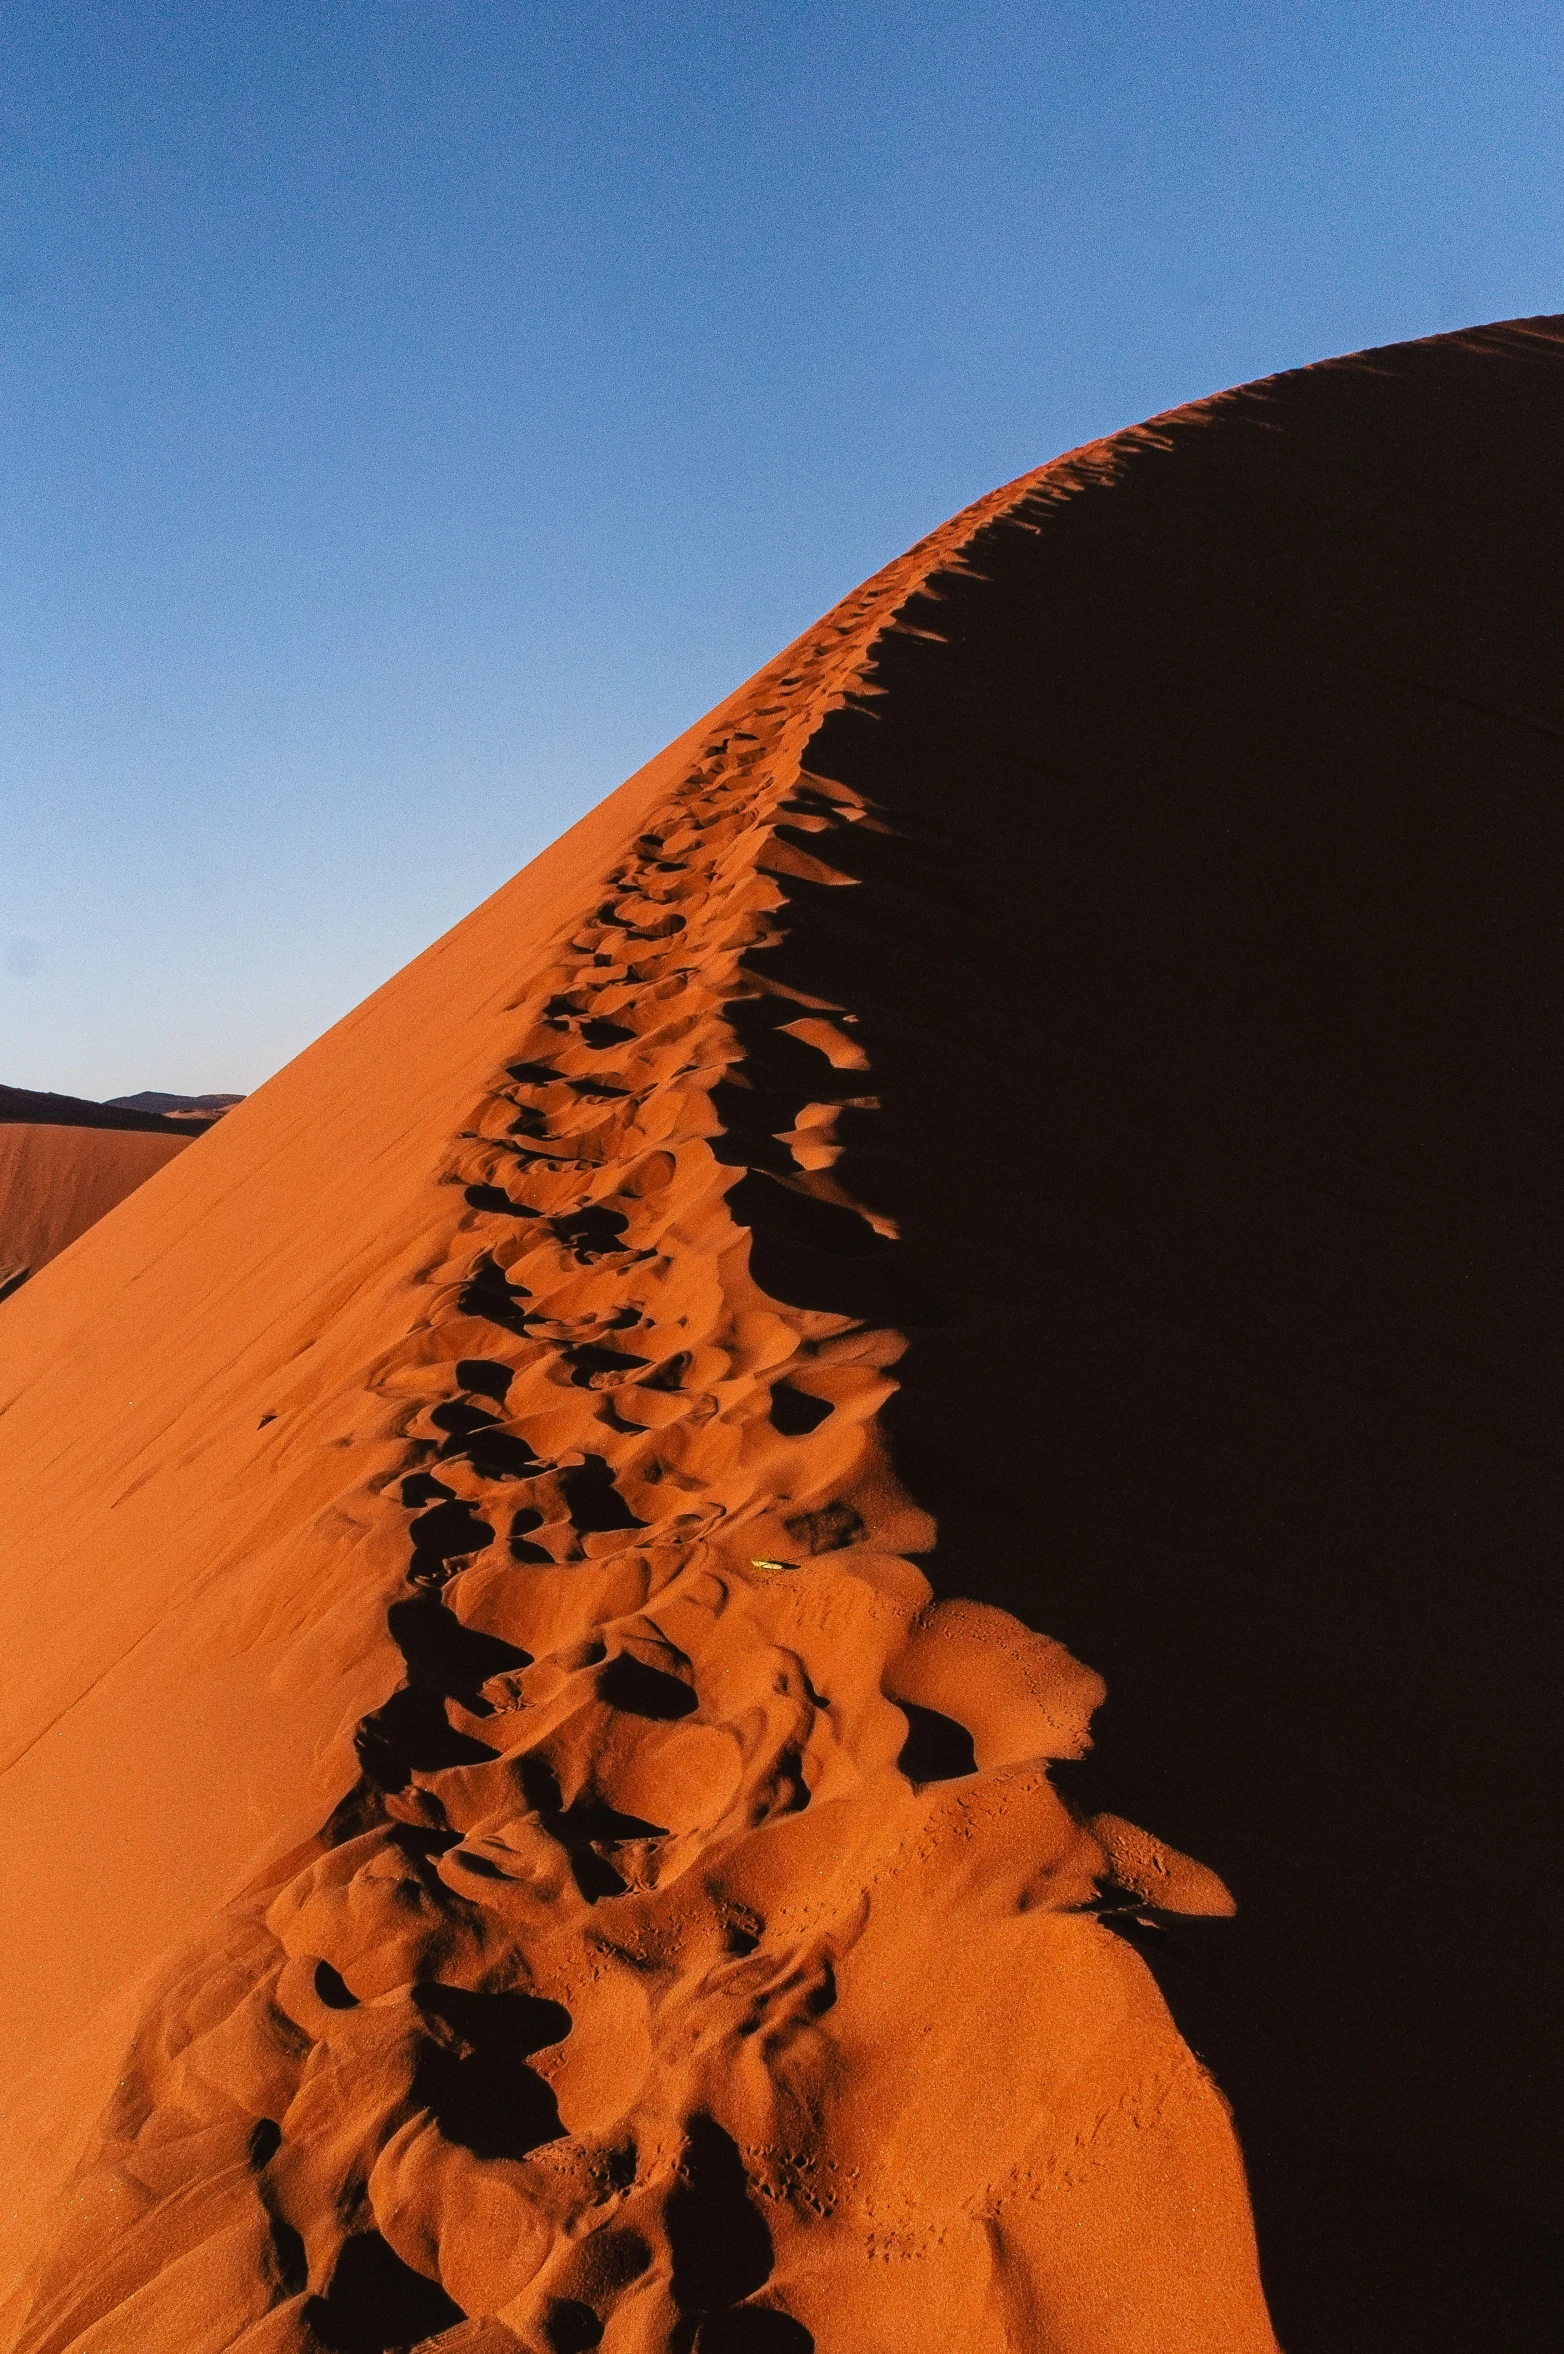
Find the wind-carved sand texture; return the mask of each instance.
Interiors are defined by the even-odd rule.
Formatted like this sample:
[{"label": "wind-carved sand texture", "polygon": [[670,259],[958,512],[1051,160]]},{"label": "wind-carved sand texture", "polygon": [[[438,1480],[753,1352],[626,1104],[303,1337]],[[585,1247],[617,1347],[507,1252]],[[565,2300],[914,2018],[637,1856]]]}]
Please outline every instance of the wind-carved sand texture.
[{"label": "wind-carved sand texture", "polygon": [[23,1931],[5,1995],[19,2065],[3,2159],[17,2354],[461,2350],[1255,2350],[1304,2348],[1538,2345],[1550,2305],[1541,1902],[1514,1916],[1543,1837],[1548,1418],[1539,1387],[1557,1349],[1558,612],[1516,551],[1557,545],[1561,331],[1537,321],[1333,363],[1164,417],[995,493],[879,576],[1,1312],[3,1503],[25,1574],[5,1596],[8,1889]]},{"label": "wind-carved sand texture", "polygon": [[[322,1835],[181,1959],[152,2002],[33,2294],[19,2346],[401,2346],[474,2316],[498,2316],[482,2345],[806,2348],[820,2329],[944,2344],[934,2290],[970,2314],[975,2344],[1099,2343],[1110,2315],[1120,2343],[1268,2344],[1229,2119],[1138,1961],[1098,1920],[1154,1902],[1231,1909],[1215,1876],[1126,1825],[1077,1820],[1048,1782],[1047,1760],[1081,1752],[1101,1683],[1058,1646],[993,1607],[934,1600],[911,1562],[935,1532],[892,1472],[876,1418],[923,1302],[902,1297],[891,1223],[834,1181],[840,1109],[873,1110],[872,1071],[852,1008],[765,977],[805,894],[859,888],[830,854],[880,817],[860,798],[801,773],[798,745],[888,600],[884,588],[834,617],[708,744],[513,1004],[513,1050],[437,1172],[412,1330],[362,1372],[401,1459],[376,1508],[407,1575],[387,1619],[406,1677],[357,1727],[363,1779]],[[1159,2242],[1157,2295],[1143,2301],[1121,2276],[1138,2234]]]},{"label": "wind-carved sand texture", "polygon": [[[1047,1761],[1081,1753],[1101,1682],[1057,1645],[991,1606],[939,1601],[910,1560],[935,1534],[890,1467],[876,1417],[923,1301],[902,1296],[891,1222],[835,1182],[837,1117],[876,1108],[853,1008],[765,976],[808,893],[860,888],[831,853],[880,818],[861,798],[800,772],[798,745],[866,631],[849,605],[710,740],[513,1005],[513,1050],[438,1170],[412,1330],[363,1369],[401,1462],[376,1507],[407,1574],[387,1618],[406,1676],[356,1731],[363,1778],[321,1837],[226,1914],[158,1989],[37,2285],[18,2346],[382,2347],[496,2316],[478,2345],[806,2348],[820,2330],[946,2343],[931,2291],[960,2302],[978,2344],[1118,2343],[1267,2344],[1240,2168],[1223,2103],[1179,2038],[1145,1968],[1099,1919],[1161,1903],[1229,1911],[1216,1877],[1126,1824],[1078,1820],[1049,1784]],[[1160,2246],[1154,2300],[1122,2278],[1143,2232]]]}]

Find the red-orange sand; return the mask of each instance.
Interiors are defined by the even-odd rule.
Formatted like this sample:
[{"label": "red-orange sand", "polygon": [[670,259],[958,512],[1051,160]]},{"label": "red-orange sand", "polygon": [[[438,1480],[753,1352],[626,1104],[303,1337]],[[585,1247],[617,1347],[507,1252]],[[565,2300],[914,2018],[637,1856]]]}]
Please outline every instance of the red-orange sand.
[{"label": "red-orange sand", "polygon": [[3,2343],[21,2354],[606,2351],[610,2354],[1174,2354],[1530,2346],[1551,2309],[1546,1585],[1556,1554],[1560,780],[1559,545],[1564,327],[1545,320],[1337,362],[1174,413],[996,492],[869,583],[0,1310],[4,1890]]},{"label": "red-orange sand", "polygon": [[191,1139],[107,1128],[0,1121],[0,1297],[37,1272],[187,1146]]}]

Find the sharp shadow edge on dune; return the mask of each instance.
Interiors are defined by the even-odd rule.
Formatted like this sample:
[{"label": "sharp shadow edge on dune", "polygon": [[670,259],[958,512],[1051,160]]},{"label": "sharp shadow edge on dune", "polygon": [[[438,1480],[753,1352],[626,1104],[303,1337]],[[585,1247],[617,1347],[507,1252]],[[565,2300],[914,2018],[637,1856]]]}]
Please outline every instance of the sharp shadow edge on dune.
[{"label": "sharp shadow edge on dune", "polygon": [[[1236,1924],[1106,1915],[1145,1957],[1235,2105],[1254,2184],[1268,2282],[1289,2354],[1376,2342],[1441,2354],[1492,2340],[1529,2346],[1553,2301],[1541,2251],[1545,2139],[1522,2070],[1548,2024],[1526,1985],[1538,1764],[1550,1704],[1532,1610],[1545,1524],[1555,1238],[1539,1206],[1557,1142],[1540,1088],[1558,1062],[1548,713],[1497,748],[1478,704],[1525,710],[1546,678],[1544,584],[1513,578],[1513,535],[1483,529],[1499,482],[1542,480],[1527,529],[1556,540],[1548,423],[1515,397],[1482,472],[1493,400],[1461,373],[1510,349],[1492,337],[1251,389],[1128,450],[1109,494],[1032,502],[977,535],[881,640],[868,689],[820,727],[776,844],[787,895],[775,938],[749,947],[724,1014],[744,1057],[718,1085],[728,1209],[751,1232],[750,1273],[772,1300],[903,1327],[912,1338],[886,1418],[916,1498],[939,1516],[936,1587],[1001,1603],[1110,1677],[1099,1751],[1075,1776],[1083,1804],[1128,1813],[1223,1872],[1241,1898]],[[501,1422],[512,1369],[468,1354],[430,1395],[402,1484],[410,1589],[390,1609],[406,1681],[364,1725],[365,1784],[341,1810],[327,1843],[376,1827],[416,1773],[485,1768],[486,1698],[528,1654],[459,1624],[441,1597],[473,1558],[576,1565],[589,1539],[642,1529],[605,1452],[550,1466]],[[667,2218],[679,2328],[697,2347],[806,2348],[802,2324],[762,2305],[772,2250],[730,2137],[693,2115]],[[528,2054],[570,2025],[422,1977],[418,2091],[453,2145],[501,2158],[546,2142],[558,2120]],[[582,1266],[633,1264],[622,1211],[549,1216],[493,1176],[560,1161],[550,1116],[508,1094],[484,1165],[460,1176],[473,1243],[516,1218]],[[322,2342],[380,2350],[405,2341],[403,2264],[377,2232],[353,2229],[318,2297]],[[655,1824],[576,1805],[540,1759],[521,1792],[589,1903],[624,1886],[597,1846],[662,1836]],[[450,1290],[456,1312],[528,1341],[542,1314],[495,1242]],[[849,1010],[871,1067],[848,1078],[780,1028],[799,1001],[744,993],[755,976]],[[591,1646],[597,1700],[656,1724],[688,1713],[680,1680]],[[971,1736],[931,1710],[910,1709],[902,1767],[914,1781],[970,1771]],[[802,1177],[783,1128],[804,1102],[831,1107],[847,1154],[826,1185]],[[647,1361],[580,1337],[552,1338],[569,1396]],[[1430,368],[1458,430],[1431,456],[1396,402]],[[864,1534],[851,1506],[828,1503],[785,1524],[804,1552],[827,1552]],[[429,1893],[457,1832],[400,1821],[389,1839]],[[1326,690],[1299,657],[1303,613],[1316,640],[1328,613],[1358,684]],[[564,996],[542,1018],[597,1050],[635,1033]],[[593,2344],[603,2317],[567,2296],[540,2323],[556,2349]],[[829,1424],[780,1381],[768,1410],[777,1432]],[[358,2008],[345,1978],[323,1962],[311,1990],[326,2019]],[[1432,471],[1447,549],[1408,545]],[[277,2213],[277,2277],[293,2284],[302,2250]],[[1404,644],[1409,578],[1438,623]],[[1436,720],[1412,686],[1419,661],[1447,687]],[[509,1066],[522,1092],[561,1079],[546,1062]],[[679,1357],[647,1373],[648,1393],[683,1383]],[[818,853],[860,887],[804,879]],[[497,1482],[541,1500],[501,1514]],[[1500,614],[1473,656],[1472,610]],[[250,2163],[279,2161],[275,2124]],[[597,1429],[626,1430],[605,1394]]]},{"label": "sharp shadow edge on dune", "polygon": [[[332,1836],[351,1837],[419,1775],[492,1760],[497,1753],[449,1722],[447,1701],[480,1723],[492,1708],[480,1690],[487,1678],[531,1665],[526,1651],[465,1626],[444,1605],[449,1579],[493,1548],[497,1527],[508,1516],[512,1562],[554,1565],[555,1557],[528,1539],[543,1517],[532,1507],[508,1511],[499,1494],[459,1497],[433,1471],[407,1467],[398,1484],[408,1523],[410,1593],[390,1604],[387,1626],[404,1659],[404,1683],[360,1724],[356,1743],[365,1783],[340,1812]],[[783,2310],[744,2302],[766,2286],[773,2265],[770,2231],[752,2201],[738,2148],[714,2119],[696,2114],[667,2211],[677,2345],[711,2354],[807,2354],[812,2335]],[[419,2049],[410,2098],[434,2117],[443,2136],[486,2160],[517,2159],[565,2133],[550,2088],[526,2063],[529,2051],[570,2033],[571,2019],[555,2003],[530,2004],[559,2018],[529,2037],[513,2019],[520,1997],[477,1995],[431,1982],[413,1991],[432,2033]],[[504,1361],[472,1355],[455,1361],[461,1400],[430,1405],[428,1423],[445,1435],[432,1460],[463,1460],[482,1491],[552,1474],[564,1506],[571,1559],[587,1537],[642,1529],[601,1455],[563,1466],[539,1460],[525,1438],[499,1428],[515,1374]],[[717,1083],[727,1117],[714,1157],[745,1172],[731,1191],[768,1184],[760,1166],[797,1171],[791,1153],[769,1133],[813,1100],[836,1101],[864,1084],[836,1078],[824,1056],[773,1028],[800,1010],[791,1002],[740,996],[722,1007],[744,1047],[741,1084]],[[325,2292],[306,2308],[317,2337],[352,2354],[382,2354],[404,2265],[376,2232],[358,2232],[343,2245]],[[529,1758],[520,1770],[526,1804],[567,1857],[580,1897],[592,1904],[626,1887],[600,1847],[617,1840],[662,1839],[660,1827],[577,1798],[568,1805],[547,1762]],[[746,1204],[756,1227],[829,1266],[884,1248],[883,1239],[854,1209],[775,1185],[776,1203]],[[537,1219],[583,1265],[601,1258],[633,1266],[625,1215],[598,1204],[552,1219],[490,1185],[466,1185],[466,1206],[481,1215]],[[696,1710],[696,1693],[676,1676],[592,1644],[597,1698],[631,1717],[673,1724]],[[526,1339],[540,1315],[532,1296],[481,1249],[456,1293],[459,1312]],[[649,1358],[591,1342],[554,1340],[576,1387],[649,1369]],[[971,1770],[971,1740],[931,1712],[914,1710],[932,1773]],[[587,2304],[559,2300],[542,2326],[556,2349],[596,2344],[604,2323]],[[830,1417],[831,1405],[782,1382],[769,1412],[777,1430],[806,1436]],[[849,1507],[829,1505],[807,1519],[806,1549],[851,1542],[862,1529]],[[595,1020],[553,1000],[555,1027],[571,1022],[594,1048],[634,1038],[624,1025]],[[458,1834],[402,1824],[391,1835],[411,1861],[435,1859]],[[521,1086],[553,1087],[561,1074],[539,1062],[511,1063],[506,1076]],[[648,1371],[646,1387],[670,1391],[682,1380],[682,1359]],[[624,1100],[630,1091],[616,1084],[572,1082],[574,1094]],[[525,1133],[546,1145],[554,1138],[548,1114],[528,1110]],[[316,1988],[328,2006],[354,1997],[325,1964],[332,1984]],[[443,2314],[420,2321],[423,2335],[463,2318],[447,2297]],[[942,1730],[967,1752],[951,1767]],[[611,1320],[620,1329],[641,1320],[628,1307]],[[280,2264],[289,2226],[275,2220]],[[607,1398],[600,1409],[611,1429],[619,1427]],[[741,967],[734,987],[752,987]]]},{"label": "sharp shadow edge on dune", "polygon": [[[360,2143],[337,2129],[361,2049],[390,2033],[401,2099],[441,2129],[413,2146],[441,2169],[544,2145],[557,2120],[500,1993],[523,1957],[485,1946],[473,1913],[517,1850],[452,1828],[440,1791],[494,1772],[529,1654],[447,1607],[469,1567],[514,1589],[496,1627],[539,1639],[522,1597],[534,1567],[582,1574],[592,1638],[548,1641],[543,1682],[563,1672],[582,1706],[665,1729],[689,1714],[681,1678],[651,1671],[634,1614],[736,1512],[740,1547],[815,1556],[921,1527],[888,1480],[871,1410],[898,1336],[859,1333],[817,1397],[818,1355],[853,1319],[758,1306],[726,1177],[759,1191],[753,1218],[813,1276],[886,1269],[886,1236],[813,1174],[787,1180],[774,1128],[803,1069],[813,1110],[799,1168],[819,1172],[817,1113],[858,1097],[831,1073],[852,1047],[742,1036],[752,983],[726,985],[742,945],[768,936],[784,875],[812,855],[777,838],[777,800],[808,825],[834,803],[797,786],[797,748],[914,578],[1017,492],[1012,485],[933,536],[841,605],[751,687],[745,727],[719,725],[608,882],[612,896],[555,938],[552,964],[512,999],[515,1060],[493,1079],[432,1178],[453,1191],[431,1205],[428,1311],[363,1374],[401,1448],[395,1470],[368,1487],[402,1516],[367,1533],[377,1580],[399,1552],[406,1584],[387,1615],[404,1667],[400,1688],[359,1726],[361,1776],[319,1835],[218,1916],[194,1959],[174,1966],[139,2023],[102,2136],[29,2277],[29,2345],[50,2346],[134,2296],[188,2321],[190,2279],[154,2229],[127,2244],[80,2225],[94,2193],[147,2138],[159,2146],[157,2207],[182,2218],[217,2185],[262,2235],[264,2288],[364,2354],[445,2328],[460,2297],[482,2311],[499,2288],[471,2247],[427,2279],[428,2235],[400,2206],[403,2151],[371,2106]],[[630,1891],[602,1849],[619,1854],[644,1891],[648,1848],[670,1835],[527,1755],[502,1781],[564,1911]],[[716,1493],[671,1480],[645,1434],[674,1418],[704,1428],[712,1367],[747,1360],[757,1322],[768,1349],[784,1326],[797,1346],[748,1366],[741,1415],[767,1469],[716,1470]],[[736,1802],[753,1827],[807,1807],[806,1739],[832,1747],[828,1700],[778,1650],[777,1707]],[[653,2281],[653,2247],[618,2226],[591,2234],[590,2264],[562,2274],[535,2320],[554,2353],[596,2342],[604,2305]],[[666,1230],[714,1283],[694,1326],[622,1297],[610,1316],[575,1298],[581,1270],[631,1284]],[[759,2278],[737,2304],[715,2299],[682,2260],[698,2347],[806,2348],[809,2334]],[[711,1149],[706,1099],[737,1038],[771,1121],[728,1107],[749,1148],[724,1163]],[[210,2144],[187,2126],[190,2093],[204,2117],[210,2061],[244,2120],[242,2175],[212,2174]],[[594,2160],[611,2195],[636,2194],[655,2239],[669,2180],[661,2152],[642,2184],[634,2139],[610,2139]],[[922,1779],[962,1769],[962,1729],[926,1710],[907,1742]],[[722,1932],[730,1957],[755,1953],[764,1924],[744,1906]],[[578,1062],[634,1043],[645,1085]],[[658,1196],[674,1179],[700,1225],[694,1246]],[[790,2024],[798,1988],[787,1974],[754,1997]],[[685,2123],[684,2189],[713,2182]],[[499,2250],[507,2300],[537,2251]],[[656,1330],[656,1362],[600,1335]],[[695,956],[675,897],[712,918]],[[806,1963],[805,2023],[834,1981]],[[628,1424],[611,1389],[629,1374],[644,1401]],[[515,1342],[524,1344],[532,1403],[512,1398]],[[480,1322],[452,1366],[439,1328]],[[694,1028],[706,1062],[687,1064],[675,1042]],[[375,1988],[387,1965],[403,1972],[383,2009]],[[426,2226],[439,2186],[412,2194]]]},{"label": "sharp shadow edge on dune", "polygon": [[1431,2354],[1544,2343],[1556,2320],[1548,1934],[1536,1872],[1556,1708],[1546,1613],[1558,1532],[1561,857],[1559,603],[1551,568],[1564,522],[1558,434],[1564,351],[1554,329],[1498,331],[1331,364],[1231,396],[1130,454],[1112,485],[989,523],[879,641],[870,691],[824,721],[804,768],[868,802],[893,831],[832,832],[828,856],[863,879],[856,892],[790,884],[786,936],[750,964],[855,1009],[881,1109],[839,1115],[844,1186],[902,1228],[884,1256],[842,1261],[756,1223],[756,1273],[785,1297],[816,1275],[832,1304],[913,1327],[887,1418],[897,1458],[941,1531],[927,1568],[938,1590],[990,1599],[1065,1642],[1109,1680],[1095,1756],[1061,1776],[1087,1802],[1143,1820],[1224,1875],[1240,1900],[1234,1923],[1165,1922],[1139,1946],[1234,2106],[1252,2182],[1266,2282],[1288,2354],[1374,2343]]},{"label": "sharp shadow edge on dune", "polygon": [[[1096,1756],[1072,1772],[1081,1803],[1132,1814],[1223,1872],[1241,1898],[1237,1923],[1109,1921],[1134,1942],[1234,2105],[1254,2191],[1267,2284],[1289,2354],[1370,2338],[1450,2354],[1496,2326],[1531,2344],[1554,2309],[1524,2076],[1549,2021],[1487,2004],[1495,1984],[1525,1999],[1528,1923],[1486,1890],[1522,1884],[1537,1832],[1521,1805],[1548,1721],[1534,1620],[1550,1426],[1532,1375],[1557,1360],[1536,1296],[1548,1131],[1539,1084],[1560,1043],[1547,1007],[1549,849],[1558,846],[1550,718],[1533,715],[1547,608],[1486,522],[1527,457],[1512,415],[1484,474],[1495,344],[1415,350],[1253,389],[1131,453],[1110,489],[991,523],[880,639],[869,691],[824,722],[804,763],[827,787],[799,804],[829,827],[777,838],[856,877],[850,892],[788,875],[779,938],[745,953],[753,975],[852,1009],[869,1052],[874,1110],[780,1029],[789,999],[738,996],[726,1009],[745,1059],[718,1091],[732,1214],[752,1231],[751,1272],[771,1298],[903,1326],[914,1340],[885,1419],[941,1538],[927,1565],[938,1590],[988,1598],[1066,1642],[1110,1680]],[[852,1209],[799,1190],[783,1131],[805,1100],[834,1100],[845,1191],[902,1228],[893,1244]],[[1540,466],[1546,379],[1522,357],[1503,382]],[[834,784],[878,809],[887,829],[830,824]],[[912,1724],[935,1767],[962,1731]],[[1446,537],[1409,548],[1431,506]]]}]

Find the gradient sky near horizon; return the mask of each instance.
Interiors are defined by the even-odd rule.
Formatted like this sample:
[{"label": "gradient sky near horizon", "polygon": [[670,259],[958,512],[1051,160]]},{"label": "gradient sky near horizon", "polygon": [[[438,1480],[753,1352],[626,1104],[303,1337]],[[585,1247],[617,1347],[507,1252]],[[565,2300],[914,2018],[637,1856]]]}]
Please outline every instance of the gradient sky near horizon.
[{"label": "gradient sky near horizon", "polygon": [[10,0],[0,22],[0,500],[0,1081],[82,1094],[252,1089],[869,572],[969,499],[1062,449],[1218,387],[1337,352],[1564,305],[1564,8],[1345,0],[1019,6],[1007,0],[559,0],[199,0]]}]

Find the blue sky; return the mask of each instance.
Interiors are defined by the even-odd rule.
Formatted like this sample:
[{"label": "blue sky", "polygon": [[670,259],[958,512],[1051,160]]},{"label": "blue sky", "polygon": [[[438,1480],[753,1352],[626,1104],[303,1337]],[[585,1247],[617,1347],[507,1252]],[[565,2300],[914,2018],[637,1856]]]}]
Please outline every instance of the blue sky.
[{"label": "blue sky", "polygon": [[1016,5],[1000,0],[769,0],[769,5],[456,0],[10,2],[0,21],[0,546],[0,1080],[88,1094],[253,1087],[860,579],[966,500],[1063,448],[1219,386],[1339,351],[1564,304],[1564,11],[1557,3]]}]

